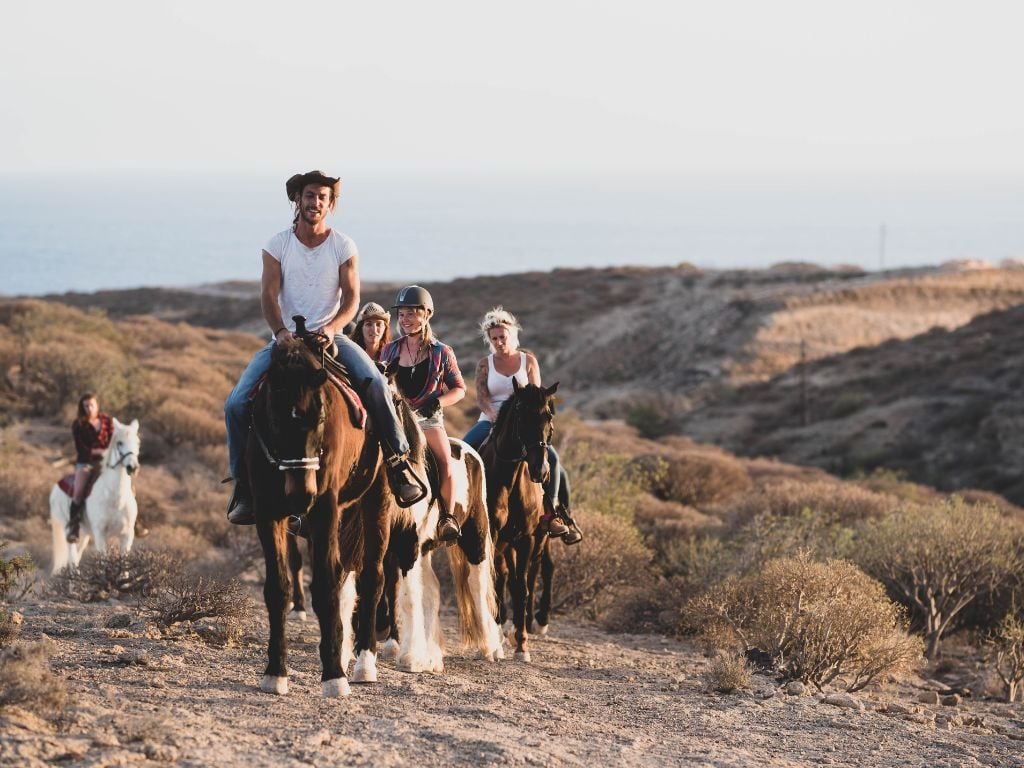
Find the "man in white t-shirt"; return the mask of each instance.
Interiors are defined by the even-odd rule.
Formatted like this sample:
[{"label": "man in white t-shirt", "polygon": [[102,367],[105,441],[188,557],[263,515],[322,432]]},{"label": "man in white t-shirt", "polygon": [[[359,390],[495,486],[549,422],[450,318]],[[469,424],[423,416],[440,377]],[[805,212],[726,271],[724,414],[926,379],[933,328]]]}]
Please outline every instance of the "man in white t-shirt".
[{"label": "man in white t-shirt", "polygon": [[316,170],[291,177],[286,184],[287,197],[296,205],[293,226],[271,237],[261,253],[263,262],[261,303],[263,315],[274,338],[254,356],[225,403],[230,470],[236,486],[228,509],[228,520],[239,525],[254,523],[247,479],[243,464],[249,417],[249,395],[270,365],[272,345],[293,338],[293,315],[304,315],[307,329],[321,332],[335,341],[339,358],[355,383],[370,382],[360,393],[377,432],[386,458],[389,482],[399,505],[408,506],[424,497],[426,485],[415,477],[406,457],[409,448],[384,377],[362,348],[343,335],[345,325],[353,318],[359,305],[358,252],[352,238],[327,226],[326,216],[335,209],[341,181]]}]

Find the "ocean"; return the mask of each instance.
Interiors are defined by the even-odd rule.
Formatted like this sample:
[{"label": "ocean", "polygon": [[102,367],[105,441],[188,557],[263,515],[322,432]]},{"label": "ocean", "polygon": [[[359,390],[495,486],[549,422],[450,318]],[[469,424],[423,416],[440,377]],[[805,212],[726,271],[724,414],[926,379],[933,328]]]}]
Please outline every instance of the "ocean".
[{"label": "ocean", "polygon": [[[874,269],[934,265],[952,259],[973,258],[993,261],[1024,257],[1024,178],[970,176],[796,176],[575,174],[416,175],[353,173],[343,178],[342,199],[330,223],[353,237],[360,250],[362,279],[429,283],[453,278],[568,267],[693,264],[710,269],[761,268],[780,262],[800,261]],[[260,249],[270,235],[290,225],[291,211],[284,193],[284,178],[237,175],[193,177],[137,173],[129,175],[22,178],[0,177],[0,295],[24,295],[146,286],[187,286],[260,276]]]}]

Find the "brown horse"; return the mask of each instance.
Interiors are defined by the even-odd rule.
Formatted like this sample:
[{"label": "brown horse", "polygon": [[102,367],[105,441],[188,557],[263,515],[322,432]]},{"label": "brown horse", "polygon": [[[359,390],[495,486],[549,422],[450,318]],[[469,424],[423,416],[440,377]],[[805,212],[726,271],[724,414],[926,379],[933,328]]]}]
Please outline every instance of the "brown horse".
[{"label": "brown horse", "polygon": [[[264,594],[269,620],[268,664],[260,686],[266,692],[282,694],[288,692],[285,621],[290,593],[287,533],[289,516],[302,519],[310,534],[312,570],[312,603],[320,624],[321,636],[322,691],[325,696],[348,695],[348,683],[342,658],[343,629],[339,607],[344,573],[349,584],[356,573],[355,587],[359,600],[355,653],[373,656],[377,642],[372,629],[374,613],[383,588],[383,556],[387,547],[391,504],[378,441],[370,428],[365,429],[353,419],[344,395],[332,382],[320,359],[301,342],[275,346],[267,378],[254,400],[246,458],[252,490],[257,527],[266,562]],[[361,668],[357,662],[354,678],[358,683]]]},{"label": "brown horse", "polygon": [[[529,662],[528,634],[533,615],[533,587],[538,569],[543,569],[547,545],[546,533],[538,527],[547,503],[541,484],[548,474],[547,447],[551,435],[557,382],[547,389],[530,384],[523,386],[513,379],[514,394],[502,405],[488,440],[481,447],[479,452],[485,463],[488,504],[492,530],[497,532],[495,546],[495,590],[499,603],[499,622],[504,623],[504,595],[507,582],[511,599],[516,648],[514,658]],[[543,613],[542,622],[546,627],[547,607],[542,605]]]}]

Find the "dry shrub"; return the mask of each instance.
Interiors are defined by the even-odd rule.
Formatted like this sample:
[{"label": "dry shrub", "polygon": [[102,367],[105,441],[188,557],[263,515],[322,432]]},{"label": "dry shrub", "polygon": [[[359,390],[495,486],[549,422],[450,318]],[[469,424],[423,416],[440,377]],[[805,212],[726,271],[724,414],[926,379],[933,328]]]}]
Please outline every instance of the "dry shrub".
[{"label": "dry shrub", "polygon": [[805,482],[787,480],[764,486],[760,492],[743,496],[723,509],[723,515],[740,525],[760,515],[785,516],[796,517],[808,510],[831,521],[846,526],[852,525],[862,520],[883,515],[896,507],[899,501],[890,495],[865,489],[852,484],[829,481],[819,481]]},{"label": "dry shrub", "polygon": [[928,659],[935,659],[942,635],[966,608],[1001,589],[1019,570],[1022,561],[1020,531],[993,508],[985,505],[969,505],[955,497],[943,503],[909,508],[876,520],[870,520],[861,526],[852,549],[855,561],[868,573],[881,581],[924,627]]},{"label": "dry shrub", "polygon": [[50,668],[49,660],[54,651],[54,644],[50,639],[35,643],[18,643],[0,652],[0,707],[16,705],[43,714],[51,714],[63,708],[68,700],[64,681],[54,675]]},{"label": "dry shrub", "polygon": [[[1024,685],[1024,621],[1011,613],[1005,616],[998,626],[990,642],[994,652],[993,666],[1005,688],[1006,702],[1013,703],[1021,692]],[[1020,696],[1024,701],[1024,695]]]},{"label": "dry shrub", "polygon": [[637,584],[623,587],[616,592],[615,601],[607,606],[601,617],[601,625],[611,632],[641,633],[651,633],[671,635],[680,634],[682,630],[681,617],[687,594],[686,586],[677,579],[662,579],[649,583]]},{"label": "dry shrub", "polygon": [[128,553],[113,551],[102,554],[90,551],[84,556],[77,569],[66,568],[53,577],[52,586],[57,594],[86,602],[92,602],[131,595],[143,597],[160,590],[170,576],[181,571],[182,561],[170,553],[148,548],[137,548]]},{"label": "dry shrub", "polygon": [[43,516],[48,514],[48,495],[59,474],[40,455],[18,440],[5,435],[0,445],[0,518],[18,519],[33,516]]},{"label": "dry shrub", "polygon": [[[582,608],[589,618],[598,618],[608,606],[617,602],[617,593],[627,586],[653,582],[654,578],[650,565],[653,553],[644,545],[636,529],[619,517],[592,512],[589,508],[577,508],[573,515],[585,533],[585,540],[577,546],[555,548],[557,586],[555,608]],[[558,572],[565,574],[563,578],[557,578]]]},{"label": "dry shrub", "polygon": [[768,654],[785,677],[813,684],[819,688],[839,678],[845,681],[847,691],[857,691],[888,674],[898,673],[913,667],[920,655],[921,642],[904,634],[903,610],[887,598],[883,586],[844,560],[817,564],[806,555],[769,561],[758,571],[742,577],[731,577],[688,604],[689,619],[714,647],[745,652],[755,650]]},{"label": "dry shrub", "polygon": [[[690,506],[697,506],[716,502],[745,492],[750,489],[751,482],[748,473],[741,462],[730,456],[698,452],[691,452],[671,457],[660,457],[664,464],[664,470],[654,476],[650,489],[656,497]],[[647,465],[651,460],[650,456],[640,459]]]},{"label": "dry shrub", "polygon": [[148,423],[172,448],[187,443],[197,445],[204,445],[222,442],[226,439],[223,419],[216,416],[207,409],[196,407],[193,403],[175,399],[169,399],[161,403],[151,415]]},{"label": "dry shrub", "polygon": [[628,521],[633,521],[637,505],[654,479],[655,469],[640,466],[627,454],[604,453],[591,451],[588,442],[574,442],[563,451],[561,457],[571,480],[574,506],[585,506],[593,513],[618,517]]},{"label": "dry shrub", "polygon": [[160,590],[148,596],[143,604],[143,610],[151,615],[161,626],[168,627],[183,622],[198,622],[204,620],[212,620],[216,623],[203,634],[204,638],[222,642],[229,642],[241,636],[247,619],[251,616],[254,609],[253,604],[240,582],[233,579],[227,580],[211,576],[198,576],[186,574],[179,574],[169,579]]},{"label": "dry shrub", "polygon": [[751,680],[751,670],[745,657],[741,654],[726,652],[718,652],[709,663],[702,674],[702,679],[706,690],[728,693],[747,688]]}]

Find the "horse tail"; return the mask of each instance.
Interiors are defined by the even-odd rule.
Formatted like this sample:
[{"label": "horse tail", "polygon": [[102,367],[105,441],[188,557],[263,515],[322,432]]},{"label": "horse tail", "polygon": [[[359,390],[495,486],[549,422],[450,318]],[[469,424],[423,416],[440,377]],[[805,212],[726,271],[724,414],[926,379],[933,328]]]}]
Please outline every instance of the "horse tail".
[{"label": "horse tail", "polygon": [[477,646],[484,658],[499,658],[501,643],[500,631],[495,620],[497,605],[495,594],[493,564],[493,545],[488,518],[482,461],[476,453],[467,451],[463,460],[468,482],[468,506],[462,541],[458,545],[447,548],[456,594],[462,641],[467,646]]},{"label": "horse tail", "polygon": [[50,495],[50,518],[53,541],[53,560],[50,573],[56,574],[68,566],[70,561],[70,555],[69,546],[66,537],[65,526],[69,515],[70,501],[67,495],[55,484]]}]

